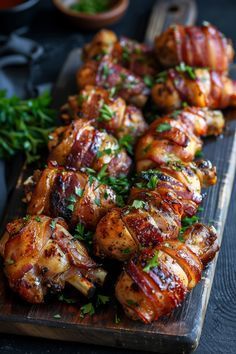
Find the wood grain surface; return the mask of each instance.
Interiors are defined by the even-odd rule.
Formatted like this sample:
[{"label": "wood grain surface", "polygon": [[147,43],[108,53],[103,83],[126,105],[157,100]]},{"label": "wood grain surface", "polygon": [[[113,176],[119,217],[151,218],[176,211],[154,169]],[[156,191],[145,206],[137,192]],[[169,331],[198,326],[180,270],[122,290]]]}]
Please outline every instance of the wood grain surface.
[{"label": "wood grain surface", "polygon": [[[122,314],[120,324],[114,324],[116,310],[114,305],[108,306],[101,312],[91,317],[80,318],[78,306],[65,304],[58,301],[53,301],[43,305],[30,305],[23,302],[9,290],[2,274],[1,275],[0,300],[0,328],[1,332],[23,334],[48,338],[59,339],[106,345],[139,350],[146,350],[167,353],[174,347],[176,352],[188,352],[196,348],[200,337],[216,263],[216,258],[204,273],[202,281],[188,296],[182,306],[169,316],[149,325],[131,321]],[[204,210],[202,214],[202,220],[207,223],[212,223],[218,230],[220,241],[222,236],[232,189],[236,160],[236,141],[235,134],[236,122],[231,118],[228,123],[224,136],[217,139],[205,139],[204,156],[216,164],[218,172],[218,184],[214,187],[209,189],[203,204]],[[74,76],[75,71],[80,63],[80,52],[76,50],[71,53],[60,76],[54,95],[54,101],[58,106],[63,102],[69,93],[73,93],[75,89]],[[24,213],[24,208],[21,201],[23,195],[22,182],[29,174],[29,170],[24,170],[19,179],[16,188],[8,205],[7,220]],[[60,314],[61,319],[55,319],[54,314]]]}]

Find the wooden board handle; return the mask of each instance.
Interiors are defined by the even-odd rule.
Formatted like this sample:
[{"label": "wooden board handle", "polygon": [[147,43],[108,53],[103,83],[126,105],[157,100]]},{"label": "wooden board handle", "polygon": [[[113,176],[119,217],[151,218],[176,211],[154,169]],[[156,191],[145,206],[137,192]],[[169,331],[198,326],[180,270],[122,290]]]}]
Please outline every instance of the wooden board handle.
[{"label": "wooden board handle", "polygon": [[160,34],[162,32],[172,24],[177,24],[190,25],[194,24],[197,16],[197,9],[196,5],[195,0],[158,0],[154,6],[149,20],[145,36],[145,42],[148,44],[152,44],[154,39],[156,35]]}]

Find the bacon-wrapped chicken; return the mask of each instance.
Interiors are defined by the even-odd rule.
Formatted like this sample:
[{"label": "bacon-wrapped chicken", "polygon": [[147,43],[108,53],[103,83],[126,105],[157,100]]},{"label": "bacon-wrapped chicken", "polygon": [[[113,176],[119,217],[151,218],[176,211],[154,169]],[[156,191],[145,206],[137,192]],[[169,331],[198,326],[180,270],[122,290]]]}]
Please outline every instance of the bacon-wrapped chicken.
[{"label": "bacon-wrapped chicken", "polygon": [[163,164],[167,164],[174,161],[187,163],[192,161],[194,159],[195,155],[202,147],[202,142],[199,136],[204,136],[212,134],[217,135],[222,132],[224,125],[224,120],[221,112],[217,111],[211,111],[194,107],[188,107],[183,110],[174,112],[166,116],[157,119],[152,123],[147,131],[137,142],[135,155],[136,159],[136,167],[137,171],[147,170],[145,169],[155,168],[159,165]]},{"label": "bacon-wrapped chicken", "polygon": [[156,320],[160,317],[168,314],[182,303],[188,291],[195,287],[200,280],[203,268],[203,262],[205,266],[215,255],[218,249],[216,232],[213,227],[209,227],[199,224],[195,224],[194,226],[186,230],[184,236],[184,243],[177,240],[167,241],[151,249],[145,249],[135,256],[125,265],[123,273],[120,276],[116,285],[116,297],[121,304],[127,316],[134,320],[140,320],[146,323],[150,323]]},{"label": "bacon-wrapped chicken", "polygon": [[196,212],[202,200],[201,191],[201,187],[216,184],[216,171],[209,161],[199,161],[197,164],[192,163],[188,166],[182,166],[179,164],[173,163],[166,166],[160,166],[159,170],[150,170],[141,172],[131,190],[127,206],[110,210],[98,223],[94,237],[94,251],[97,256],[113,258],[122,261],[126,260],[141,247],[151,247],[170,239],[177,239],[181,226],[181,219],[186,216],[193,216]]},{"label": "bacon-wrapped chicken", "polygon": [[91,180],[87,174],[81,172],[67,171],[62,168],[50,165],[42,171],[35,171],[34,175],[25,182],[26,194],[26,200],[28,204],[27,213],[31,215],[38,215],[42,214],[53,217],[63,217],[72,227],[81,222],[87,228],[94,229],[99,221],[106,213],[110,209],[116,206],[116,194],[111,188],[101,183],[95,178]]},{"label": "bacon-wrapped chicken", "polygon": [[54,132],[50,134],[49,149],[50,152],[48,161],[56,161],[59,165],[64,166],[69,169],[78,170],[89,168],[99,171],[106,165],[106,171],[109,175],[116,176],[124,174],[128,174],[131,164],[131,160],[123,148],[121,149],[116,139],[112,136],[103,131],[101,131],[92,126],[90,122],[85,120],[77,120],[72,122],[69,126],[57,128]]},{"label": "bacon-wrapped chicken", "polygon": [[85,61],[90,60],[94,60],[98,61],[102,59],[105,55],[109,55],[114,62],[130,70],[132,73],[141,77],[149,76],[153,76],[156,72],[157,68],[157,61],[155,58],[153,49],[143,43],[138,42],[125,37],[118,39],[114,32],[107,30],[102,30],[96,34],[90,43],[86,44],[83,51],[83,58]]},{"label": "bacon-wrapped chicken", "polygon": [[209,70],[205,68],[199,68],[195,69],[182,63],[177,67],[159,74],[155,84],[152,89],[152,99],[160,110],[169,112],[173,110],[181,108],[183,103],[187,103],[189,105],[200,107],[207,107],[211,109],[222,109],[231,106],[236,106],[236,83],[225,75],[215,71]]},{"label": "bacon-wrapped chicken", "polygon": [[110,92],[100,87],[86,86],[80,93],[79,95],[69,97],[67,102],[61,109],[61,117],[64,121],[68,122],[79,119],[88,119],[92,124],[98,128],[104,129],[118,138],[121,138],[125,136],[129,136],[134,140],[139,136],[147,129],[147,125],[140,110],[136,106],[130,105],[126,105],[126,103],[121,97],[113,97]]},{"label": "bacon-wrapped chicken", "polygon": [[122,97],[125,101],[138,107],[143,107],[147,100],[150,90],[144,82],[142,78],[134,74],[129,70],[116,63],[108,56],[104,56],[101,61],[97,62],[92,60],[87,61],[77,72],[77,82],[79,89],[83,89],[86,85],[98,86],[112,91],[116,95]]},{"label": "bacon-wrapped chicken", "polygon": [[201,26],[189,26],[175,25],[170,27],[162,34],[156,37],[155,42],[155,50],[157,59],[165,68],[173,67],[183,62],[189,66],[198,67],[207,67],[214,70],[223,72],[228,71],[229,64],[233,61],[234,52],[231,41],[227,39],[224,35],[213,26],[209,24],[204,24]]},{"label": "bacon-wrapped chicken", "polygon": [[0,251],[4,261],[4,270],[11,288],[21,296],[25,300],[31,303],[43,303],[47,293],[59,292],[63,290],[67,282],[80,291],[84,296],[91,296],[95,290],[94,283],[102,285],[106,276],[106,272],[95,263],[89,256],[84,246],[78,241],[74,239],[67,230],[67,226],[63,219],[58,218],[54,219],[41,215],[39,216],[28,216],[24,218],[15,220],[9,223],[6,228],[6,232],[0,242]]}]

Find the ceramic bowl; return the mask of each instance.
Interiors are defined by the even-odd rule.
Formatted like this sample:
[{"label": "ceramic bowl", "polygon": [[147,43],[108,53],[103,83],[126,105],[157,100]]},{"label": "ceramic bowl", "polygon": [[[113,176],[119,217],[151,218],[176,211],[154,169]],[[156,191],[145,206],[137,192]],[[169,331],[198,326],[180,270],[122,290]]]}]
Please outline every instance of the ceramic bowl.
[{"label": "ceramic bowl", "polygon": [[74,25],[80,28],[88,30],[92,30],[101,28],[119,21],[126,11],[129,4],[129,0],[113,0],[111,6],[109,10],[105,12],[94,14],[87,14],[73,10],[69,7],[73,4],[77,2],[74,0],[53,0],[54,4],[63,15],[66,16],[69,21]]}]

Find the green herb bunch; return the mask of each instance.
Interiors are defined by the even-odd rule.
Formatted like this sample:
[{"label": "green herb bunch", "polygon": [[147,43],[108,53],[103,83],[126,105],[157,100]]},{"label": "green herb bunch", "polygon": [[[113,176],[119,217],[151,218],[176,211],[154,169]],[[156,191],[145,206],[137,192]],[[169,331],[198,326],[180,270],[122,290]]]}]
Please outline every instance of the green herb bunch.
[{"label": "green herb bunch", "polygon": [[10,157],[21,151],[25,152],[27,160],[27,164],[39,158],[38,152],[47,142],[49,133],[52,131],[55,120],[55,112],[49,108],[52,99],[48,93],[43,94],[37,98],[25,100],[21,100],[15,96],[8,98],[5,91],[0,91],[0,123],[1,127],[0,132],[0,158],[5,159]]}]

